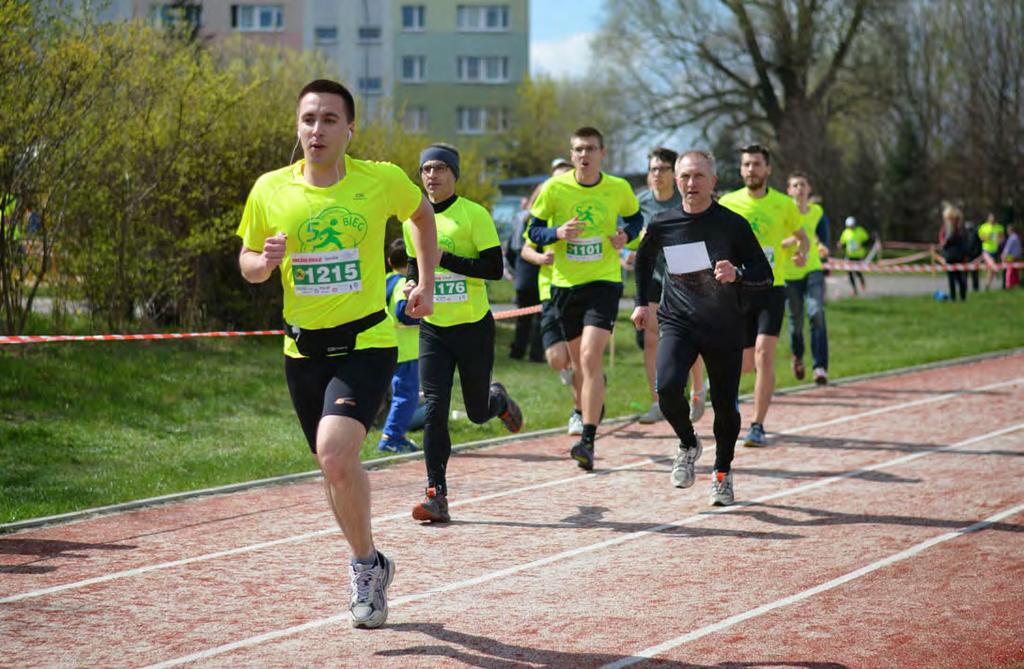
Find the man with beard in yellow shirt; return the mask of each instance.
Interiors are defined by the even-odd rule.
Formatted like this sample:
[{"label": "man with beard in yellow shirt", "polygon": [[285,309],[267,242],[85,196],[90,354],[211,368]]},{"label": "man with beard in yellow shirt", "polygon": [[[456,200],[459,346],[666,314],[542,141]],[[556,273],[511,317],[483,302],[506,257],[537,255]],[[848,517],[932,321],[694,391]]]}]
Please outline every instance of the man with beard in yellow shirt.
[{"label": "man with beard in yellow shirt", "polygon": [[756,370],[754,409],[754,418],[744,443],[747,447],[762,447],[767,445],[763,424],[773,395],[775,384],[774,357],[785,311],[786,297],[782,249],[796,240],[797,246],[791,261],[800,268],[806,263],[809,241],[801,226],[799,209],[789,196],[768,187],[768,178],[772,172],[769,149],[757,144],[751,144],[741,149],[740,170],[745,186],[721,197],[719,203],[747,219],[773,270],[774,280],[772,289],[747,295],[748,329],[747,343],[744,352],[744,371]]}]

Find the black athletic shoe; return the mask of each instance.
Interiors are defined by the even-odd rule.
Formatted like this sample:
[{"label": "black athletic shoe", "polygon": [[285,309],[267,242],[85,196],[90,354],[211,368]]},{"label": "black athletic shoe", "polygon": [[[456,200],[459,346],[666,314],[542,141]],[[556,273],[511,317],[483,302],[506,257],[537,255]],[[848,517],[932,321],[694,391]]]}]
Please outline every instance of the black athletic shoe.
[{"label": "black athletic shoe", "polygon": [[412,517],[417,520],[425,522],[449,522],[450,518],[446,494],[437,492],[436,488],[430,487],[426,489],[426,499],[413,507],[412,513]]},{"label": "black athletic shoe", "polygon": [[587,471],[592,471],[594,462],[594,446],[592,442],[587,442],[581,440],[572,446],[570,453],[572,458],[577,461],[579,467]]},{"label": "black athletic shoe", "polygon": [[490,394],[504,398],[506,409],[502,413],[498,414],[499,418],[510,432],[516,433],[521,430],[523,423],[523,419],[521,411],[518,405],[510,396],[504,386],[500,383],[495,382],[490,385]]}]

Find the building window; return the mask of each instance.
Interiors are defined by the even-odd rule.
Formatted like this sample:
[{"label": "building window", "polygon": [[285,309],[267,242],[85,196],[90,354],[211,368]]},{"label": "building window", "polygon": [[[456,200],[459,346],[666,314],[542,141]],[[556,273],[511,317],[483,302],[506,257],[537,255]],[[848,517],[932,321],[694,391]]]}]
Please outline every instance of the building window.
[{"label": "building window", "polygon": [[360,77],[358,81],[359,91],[367,93],[379,92],[382,88],[382,77]]},{"label": "building window", "polygon": [[507,5],[458,5],[457,10],[457,26],[459,30],[468,31],[508,31],[509,10]]},{"label": "building window", "polygon": [[403,82],[421,82],[426,80],[426,56],[403,56],[402,61],[401,78]]},{"label": "building window", "polygon": [[424,107],[415,106],[405,107],[403,118],[403,128],[410,133],[425,133],[427,130],[427,109]]},{"label": "building window", "polygon": [[508,110],[504,108],[470,107],[458,107],[457,112],[457,118],[456,133],[461,134],[480,134],[505,132],[508,128]]},{"label": "building window", "polygon": [[402,19],[402,27],[403,31],[422,31],[425,26],[425,5],[405,5],[401,7]]},{"label": "building window", "polygon": [[318,26],[314,28],[314,42],[317,44],[333,44],[337,42],[338,34],[338,28],[335,26]]},{"label": "building window", "polygon": [[163,3],[152,8],[152,22],[159,27],[173,28],[185,27],[196,32],[201,26],[202,5],[196,4],[180,4]]},{"label": "building window", "polygon": [[459,81],[468,82],[507,83],[509,79],[509,58],[501,56],[459,56],[457,60],[457,72]]},{"label": "building window", "polygon": [[231,6],[231,27],[236,30],[246,32],[256,32],[261,31],[270,32],[283,30],[284,25],[283,18],[283,6],[277,5],[236,4]]},{"label": "building window", "polygon": [[380,41],[381,37],[382,31],[380,26],[363,26],[358,29],[358,37],[361,42],[376,41]]}]

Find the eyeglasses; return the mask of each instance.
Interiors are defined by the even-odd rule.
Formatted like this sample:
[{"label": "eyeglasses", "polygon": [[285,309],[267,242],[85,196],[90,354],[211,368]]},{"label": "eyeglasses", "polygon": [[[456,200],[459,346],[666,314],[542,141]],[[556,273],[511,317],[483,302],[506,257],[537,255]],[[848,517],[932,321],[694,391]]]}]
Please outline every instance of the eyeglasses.
[{"label": "eyeglasses", "polygon": [[668,173],[672,171],[672,168],[668,166],[653,166],[649,168],[648,172],[653,174],[657,174]]},{"label": "eyeglasses", "polygon": [[586,153],[594,153],[600,151],[602,147],[592,144],[582,144],[571,147],[571,152],[576,155],[582,155]]},{"label": "eyeglasses", "polygon": [[431,163],[423,165],[420,170],[422,174],[430,174],[431,172],[435,172],[439,174],[442,174],[450,170],[449,166],[444,163]]}]

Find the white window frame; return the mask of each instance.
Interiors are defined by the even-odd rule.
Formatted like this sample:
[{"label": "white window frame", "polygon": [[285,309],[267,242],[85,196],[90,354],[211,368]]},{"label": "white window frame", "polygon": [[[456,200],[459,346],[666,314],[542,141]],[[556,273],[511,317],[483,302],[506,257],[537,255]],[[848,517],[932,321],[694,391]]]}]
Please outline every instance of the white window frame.
[{"label": "white window frame", "polygon": [[[239,4],[233,6],[236,13],[235,17],[237,24],[232,28],[239,32],[280,32],[284,30],[284,5],[260,4]],[[269,25],[264,26],[263,17],[269,18]]]},{"label": "white window frame", "polygon": [[[459,82],[468,83],[479,83],[502,84],[510,82],[510,60],[508,56],[457,56],[457,78]],[[494,77],[488,75],[493,69]]]},{"label": "white window frame", "polygon": [[[401,10],[402,32],[421,32],[425,30],[425,16],[426,6],[422,4],[413,5],[414,4],[402,5]],[[412,17],[413,21],[412,25],[405,25],[405,10],[408,9],[412,11]]]},{"label": "white window frame", "polygon": [[[426,81],[426,56],[420,55],[408,55],[402,57],[401,65],[400,78],[403,83],[421,83]],[[407,74],[406,65],[411,63],[411,74]]]},{"label": "white window frame", "polygon": [[427,132],[428,124],[428,112],[426,107],[420,106],[406,106],[402,121],[404,130],[412,134],[421,134]]},{"label": "white window frame", "polygon": [[[477,106],[473,107],[457,107],[457,114],[456,133],[462,135],[500,134],[508,130],[510,113],[507,108],[501,108]],[[471,122],[475,117],[476,123]]]},{"label": "white window frame", "polygon": [[[505,4],[497,4],[493,5],[457,5],[457,30],[465,32],[507,32],[509,28],[509,6]],[[490,18],[497,19],[494,23],[490,25]]]}]

